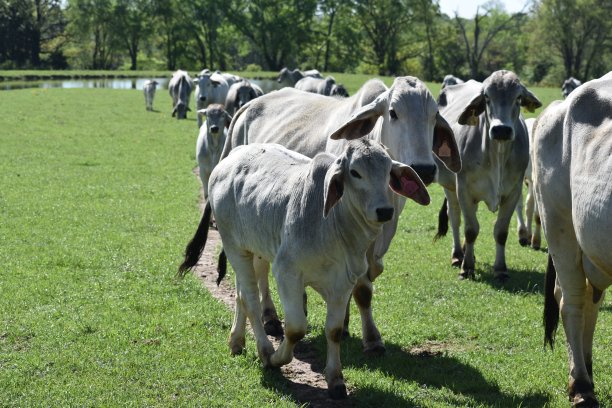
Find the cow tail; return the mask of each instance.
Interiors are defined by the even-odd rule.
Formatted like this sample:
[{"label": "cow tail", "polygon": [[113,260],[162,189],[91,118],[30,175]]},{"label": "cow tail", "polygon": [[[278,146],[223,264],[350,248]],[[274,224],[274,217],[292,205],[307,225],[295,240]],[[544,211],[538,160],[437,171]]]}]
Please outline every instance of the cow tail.
[{"label": "cow tail", "polygon": [[554,294],[556,278],[556,270],[550,253],[548,256],[548,263],[545,277],[544,300],[544,309],[543,318],[545,331],[544,342],[544,346],[549,345],[553,349],[556,331],[558,326],[560,309]]},{"label": "cow tail", "polygon": [[448,229],[448,225],[449,221],[448,216],[448,205],[447,200],[445,197],[441,208],[438,215],[438,231],[434,238],[434,243],[440,238],[446,236]]},{"label": "cow tail", "polygon": [[179,267],[177,274],[178,277],[183,277],[197,264],[204,249],[207,239],[212,210],[209,202],[207,202],[204,212],[197,230],[194,236],[185,249],[185,258],[183,262]]},{"label": "cow tail", "polygon": [[227,258],[224,250],[222,249],[218,259],[218,265],[217,267],[218,277],[216,282],[218,287],[222,280],[225,276],[227,271]]}]

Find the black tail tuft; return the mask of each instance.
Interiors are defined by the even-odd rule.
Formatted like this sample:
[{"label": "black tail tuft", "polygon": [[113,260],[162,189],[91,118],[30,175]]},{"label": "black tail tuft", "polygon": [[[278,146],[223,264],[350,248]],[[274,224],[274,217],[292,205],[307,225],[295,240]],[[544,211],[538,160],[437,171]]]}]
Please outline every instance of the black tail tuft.
[{"label": "black tail tuft", "polygon": [[222,250],[219,256],[218,260],[217,273],[218,271],[217,285],[217,287],[225,276],[227,271],[227,260],[226,255],[224,250]]},{"label": "black tail tuft", "polygon": [[556,278],[556,271],[550,253],[548,256],[548,263],[545,277],[544,300],[544,311],[543,316],[545,332],[544,342],[544,346],[549,345],[553,349],[556,331],[558,326],[560,309],[554,294]]},{"label": "black tail tuft", "polygon": [[209,202],[207,203],[201,220],[197,230],[194,236],[187,246],[185,252],[185,258],[183,262],[179,267],[177,274],[180,277],[184,277],[197,263],[204,249],[207,239],[212,210]]},{"label": "black tail tuft", "polygon": [[447,200],[445,197],[441,208],[438,215],[438,231],[433,240],[435,242],[440,238],[446,236],[448,229],[448,221],[449,223],[448,214],[448,207]]}]

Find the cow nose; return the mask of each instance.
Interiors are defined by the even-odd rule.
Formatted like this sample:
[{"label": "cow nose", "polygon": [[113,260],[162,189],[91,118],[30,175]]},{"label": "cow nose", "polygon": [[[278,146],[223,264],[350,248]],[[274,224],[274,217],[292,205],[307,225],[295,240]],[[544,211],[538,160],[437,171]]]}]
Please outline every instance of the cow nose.
[{"label": "cow nose", "polygon": [[436,173],[436,167],[434,163],[430,165],[411,165],[412,169],[417,173],[425,185],[431,184],[434,181]]},{"label": "cow nose", "polygon": [[219,129],[220,128],[216,125],[212,125],[210,128],[211,133],[218,133]]},{"label": "cow nose", "polygon": [[198,99],[201,101],[205,101],[206,99],[207,98],[202,96]]},{"label": "cow nose", "polygon": [[508,140],[512,139],[513,133],[513,128],[509,126],[503,125],[496,125],[491,128],[491,135],[492,139],[497,140]]},{"label": "cow nose", "polygon": [[394,209],[393,207],[386,207],[382,208],[378,208],[376,209],[377,217],[379,222],[384,222],[389,221],[393,217]]}]

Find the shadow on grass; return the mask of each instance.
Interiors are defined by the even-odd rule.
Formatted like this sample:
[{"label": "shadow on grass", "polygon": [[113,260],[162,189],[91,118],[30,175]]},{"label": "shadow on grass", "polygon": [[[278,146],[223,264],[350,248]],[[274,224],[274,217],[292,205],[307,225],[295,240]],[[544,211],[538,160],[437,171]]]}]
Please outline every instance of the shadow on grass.
[{"label": "shadow on grass", "polygon": [[[378,388],[369,385],[353,388],[350,376],[345,375],[350,392],[348,400],[336,401],[327,398],[327,389],[305,384],[297,384],[288,379],[278,370],[263,369],[262,383],[265,387],[289,396],[299,403],[312,407],[365,407],[378,406],[401,407],[421,407],[426,400],[435,400],[457,406],[465,406],[473,401],[480,405],[505,407],[516,406],[543,406],[550,400],[546,394],[530,394],[526,396],[519,396],[503,393],[495,383],[488,380],[475,368],[462,362],[458,359],[440,352],[427,352],[413,353],[396,344],[386,342],[386,354],[381,357],[367,357],[362,352],[361,339],[350,337],[342,342],[342,363],[344,368],[351,368],[371,372],[379,372],[388,377],[404,382],[416,383],[420,389],[406,398],[391,390]],[[315,337],[307,347],[317,351],[317,363],[310,365],[314,372],[323,373],[322,362],[325,358],[326,339],[322,334]]]},{"label": "shadow on grass", "polygon": [[539,271],[531,269],[508,269],[508,273],[509,277],[506,281],[502,282],[496,279],[493,272],[493,266],[486,263],[482,269],[477,266],[478,281],[485,283],[496,289],[505,291],[511,293],[523,293],[544,294],[544,274],[545,270]]}]

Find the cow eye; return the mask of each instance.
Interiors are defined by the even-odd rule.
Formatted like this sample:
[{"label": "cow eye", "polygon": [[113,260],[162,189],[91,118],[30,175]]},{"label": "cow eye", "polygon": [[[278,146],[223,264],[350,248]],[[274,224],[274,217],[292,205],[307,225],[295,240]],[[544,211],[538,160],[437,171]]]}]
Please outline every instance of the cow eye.
[{"label": "cow eye", "polygon": [[522,103],[522,99],[519,95],[519,98],[518,96],[516,100],[517,104],[521,105],[520,104]]},{"label": "cow eye", "polygon": [[397,115],[395,111],[392,108],[389,112],[391,118],[395,120],[397,119]]},{"label": "cow eye", "polygon": [[352,176],[356,178],[360,179],[362,178],[360,174],[356,171],[354,170],[350,170],[351,177]]}]

